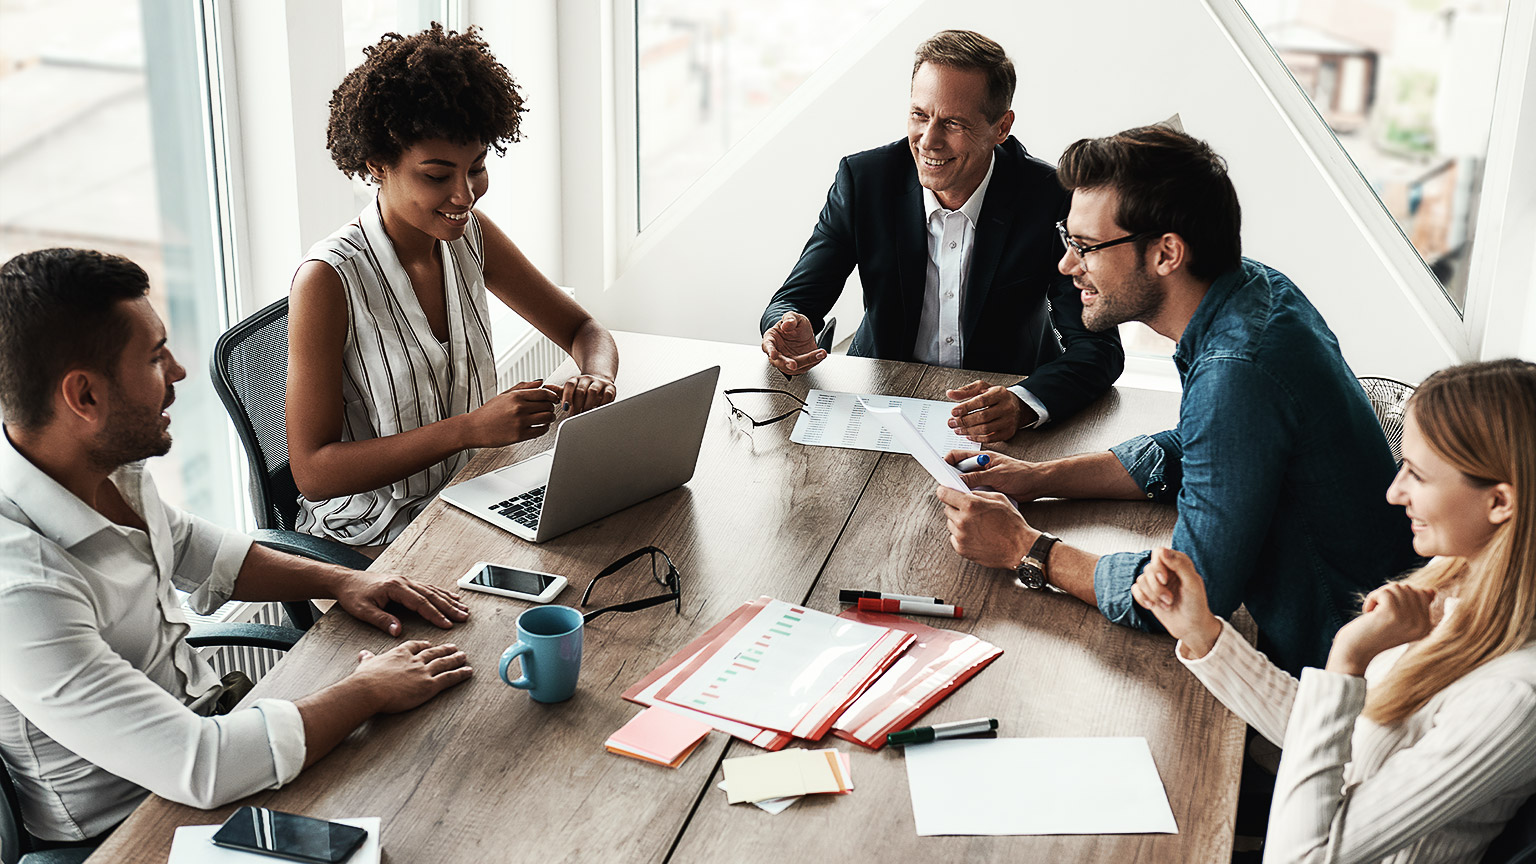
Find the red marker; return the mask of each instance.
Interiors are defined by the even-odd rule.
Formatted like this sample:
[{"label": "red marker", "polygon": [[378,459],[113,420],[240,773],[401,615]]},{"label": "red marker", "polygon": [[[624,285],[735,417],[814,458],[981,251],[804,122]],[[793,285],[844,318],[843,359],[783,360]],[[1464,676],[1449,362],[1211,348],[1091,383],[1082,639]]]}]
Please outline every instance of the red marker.
[{"label": "red marker", "polygon": [[936,617],[963,618],[963,610],[961,606],[887,599],[860,598],[858,602],[858,609],[862,611],[933,616]]}]

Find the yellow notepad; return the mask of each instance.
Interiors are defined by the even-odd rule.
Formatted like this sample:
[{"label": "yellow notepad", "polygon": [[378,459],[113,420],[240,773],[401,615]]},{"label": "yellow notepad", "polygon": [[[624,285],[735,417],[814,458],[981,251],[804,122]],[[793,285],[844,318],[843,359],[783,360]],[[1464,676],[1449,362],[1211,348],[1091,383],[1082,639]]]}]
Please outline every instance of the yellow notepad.
[{"label": "yellow notepad", "polygon": [[711,725],[661,707],[650,707],[633,718],[610,737],[604,745],[611,752],[675,768],[687,758],[712,729]]},{"label": "yellow notepad", "polygon": [[845,792],[850,788],[835,750],[785,750],[776,753],[728,759],[723,762],[728,802],[732,804],[808,794]]}]

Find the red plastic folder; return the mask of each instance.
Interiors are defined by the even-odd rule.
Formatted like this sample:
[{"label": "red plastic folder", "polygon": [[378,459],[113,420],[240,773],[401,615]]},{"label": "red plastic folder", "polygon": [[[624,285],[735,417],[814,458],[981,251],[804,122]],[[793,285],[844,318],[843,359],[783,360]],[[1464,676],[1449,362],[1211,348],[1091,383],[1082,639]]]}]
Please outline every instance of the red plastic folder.
[{"label": "red plastic folder", "polygon": [[886,733],[910,726],[962,684],[1003,653],[1002,649],[969,634],[929,626],[895,615],[867,612],[850,607],[839,616],[903,631],[915,637],[915,643],[837,719],[832,730],[838,737],[875,749],[884,746]]},{"label": "red plastic folder", "polygon": [[915,639],[911,634],[879,624],[847,624],[835,616],[769,598],[752,602],[751,615],[738,621],[731,634],[722,633],[656,694],[658,699],[739,722],[748,723],[814,741],[825,735],[834,721]]},{"label": "red plastic folder", "polygon": [[[765,596],[744,604],[681,649],[656,668],[625,691],[622,696],[625,700],[646,706],[655,704],[659,690],[680,675],[702,663],[702,658],[712,651],[711,646],[717,647],[742,628],[771,599]],[[771,751],[781,750],[793,739],[792,735],[736,722],[704,713],[680,708],[691,716],[708,723],[716,729]]]}]

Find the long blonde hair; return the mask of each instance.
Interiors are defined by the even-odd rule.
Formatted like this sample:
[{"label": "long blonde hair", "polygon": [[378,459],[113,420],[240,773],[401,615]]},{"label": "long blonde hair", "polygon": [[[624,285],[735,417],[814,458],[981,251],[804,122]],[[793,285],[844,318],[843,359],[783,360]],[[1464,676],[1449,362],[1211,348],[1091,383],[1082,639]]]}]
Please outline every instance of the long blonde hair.
[{"label": "long blonde hair", "polygon": [[1480,487],[1508,482],[1514,489],[1515,515],[1497,527],[1475,564],[1463,557],[1441,558],[1406,577],[1406,583],[1459,597],[1451,619],[1406,651],[1380,684],[1368,692],[1363,716],[1385,726],[1398,723],[1422,707],[1436,694],[1477,667],[1526,644],[1536,623],[1536,364],[1513,358],[1451,367],[1429,376],[1412,396],[1408,407],[1429,448]]}]

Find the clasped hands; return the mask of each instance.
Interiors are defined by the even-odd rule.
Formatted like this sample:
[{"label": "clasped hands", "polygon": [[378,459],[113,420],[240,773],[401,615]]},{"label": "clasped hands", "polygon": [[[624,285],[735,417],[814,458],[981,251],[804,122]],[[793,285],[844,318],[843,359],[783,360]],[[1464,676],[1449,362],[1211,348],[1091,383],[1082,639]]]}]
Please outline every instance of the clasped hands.
[{"label": "clasped hands", "polygon": [[471,425],[467,447],[490,447],[503,446],[542,435],[554,421],[557,405],[573,414],[610,403],[616,398],[616,386],[610,378],[596,373],[584,373],[567,380],[563,386],[547,384],[540,380],[521,382],[488,400],[466,416]]},{"label": "clasped hands", "polygon": [[[1364,600],[1361,614],[1338,630],[1326,666],[1327,671],[1354,676],[1362,675],[1372,658],[1391,648],[1426,637],[1436,624],[1432,606],[1436,592],[1393,581],[1374,590]],[[1203,579],[1187,555],[1167,548],[1158,548],[1132,587],[1132,599],[1150,611],[1170,634],[1184,642],[1183,650],[1187,659],[1201,659],[1213,648],[1222,630],[1221,622],[1210,611]]]},{"label": "clasped hands", "polygon": [[[954,407],[949,424],[957,433],[980,443],[989,443],[1009,440],[1024,424],[1033,424],[1037,415],[1014,393],[1003,386],[994,386],[983,380],[978,380],[959,388],[946,391],[947,400],[964,400]],[[826,358],[829,354],[817,345],[811,322],[805,315],[791,311],[784,314],[778,322],[764,333],[760,346],[772,365],[788,376],[805,373]]]}]

